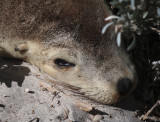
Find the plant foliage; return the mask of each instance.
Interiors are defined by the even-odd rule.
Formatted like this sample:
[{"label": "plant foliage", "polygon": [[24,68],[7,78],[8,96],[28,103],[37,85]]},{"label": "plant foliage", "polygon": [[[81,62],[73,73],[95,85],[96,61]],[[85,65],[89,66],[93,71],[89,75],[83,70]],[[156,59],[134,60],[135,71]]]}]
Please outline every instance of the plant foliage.
[{"label": "plant foliage", "polygon": [[122,40],[121,37],[121,33],[128,36],[129,35],[133,40],[129,47],[127,49],[128,51],[132,49],[135,46],[136,38],[139,34],[140,35],[148,33],[152,31],[157,31],[155,32],[159,33],[160,25],[160,0],[111,0],[110,3],[112,9],[116,8],[117,9],[119,10],[117,14],[116,15],[112,15],[106,18],[105,20],[107,21],[112,20],[102,29],[102,33],[104,33],[110,25],[114,24],[115,26],[115,31],[117,34],[117,43],[119,47],[120,45]]}]

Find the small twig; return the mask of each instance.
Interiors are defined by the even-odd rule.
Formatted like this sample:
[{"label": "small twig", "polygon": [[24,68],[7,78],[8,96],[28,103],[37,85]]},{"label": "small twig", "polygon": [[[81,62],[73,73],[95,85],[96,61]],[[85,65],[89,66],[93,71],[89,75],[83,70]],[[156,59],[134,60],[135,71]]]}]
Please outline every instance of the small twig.
[{"label": "small twig", "polygon": [[158,33],[160,33],[160,30],[152,27],[150,28]]},{"label": "small twig", "polygon": [[39,85],[42,87],[46,88],[49,92],[53,92],[53,87],[51,85],[44,82],[40,82]]},{"label": "small twig", "polygon": [[152,117],[148,116],[151,115],[156,108],[160,105],[160,100],[146,113],[142,118],[142,120],[150,119],[153,120],[157,120],[155,121],[160,120],[160,118]]},{"label": "small twig", "polygon": [[81,102],[82,101],[76,100],[74,99],[75,106],[81,110],[88,112],[89,112],[95,108],[89,104]]},{"label": "small twig", "polygon": [[160,120],[160,118],[154,117],[149,117],[151,116],[147,117],[148,118],[144,120],[148,120],[156,122],[159,122]]}]

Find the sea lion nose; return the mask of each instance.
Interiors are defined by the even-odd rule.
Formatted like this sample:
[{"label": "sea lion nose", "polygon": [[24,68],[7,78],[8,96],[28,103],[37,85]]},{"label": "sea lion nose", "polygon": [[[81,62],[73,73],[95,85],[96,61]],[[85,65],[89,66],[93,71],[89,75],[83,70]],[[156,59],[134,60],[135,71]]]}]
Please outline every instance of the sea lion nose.
[{"label": "sea lion nose", "polygon": [[124,95],[128,93],[130,90],[132,86],[132,83],[130,79],[126,78],[122,78],[118,80],[118,85],[117,83],[118,92],[121,94],[119,95]]}]

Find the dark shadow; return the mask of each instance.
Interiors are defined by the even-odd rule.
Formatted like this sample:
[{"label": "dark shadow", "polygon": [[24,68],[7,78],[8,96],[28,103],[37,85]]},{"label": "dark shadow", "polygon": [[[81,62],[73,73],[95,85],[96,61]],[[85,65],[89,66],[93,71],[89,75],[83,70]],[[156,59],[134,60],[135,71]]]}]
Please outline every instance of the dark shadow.
[{"label": "dark shadow", "polygon": [[108,115],[108,114],[97,109],[92,109],[92,110],[88,112],[93,115],[99,115],[97,114],[102,115]]},{"label": "dark shadow", "polygon": [[41,120],[39,118],[35,118],[29,121],[30,122],[39,122]]},{"label": "dark shadow", "polygon": [[0,58],[0,81],[1,85],[2,83],[6,83],[4,84],[8,87],[11,87],[12,85],[13,80],[15,82],[17,82],[17,85],[21,87],[24,80],[25,76],[28,76],[30,71],[30,69],[26,67],[22,66],[19,66],[23,63],[22,62],[21,60],[12,59]]},{"label": "dark shadow", "polygon": [[0,103],[0,108],[5,108],[5,105],[1,104]]},{"label": "dark shadow", "polygon": [[136,98],[134,92],[132,92],[132,93],[123,99],[118,103],[115,105],[112,106],[117,107],[125,110],[134,111],[141,109],[143,109],[145,106],[144,102],[137,99]]}]

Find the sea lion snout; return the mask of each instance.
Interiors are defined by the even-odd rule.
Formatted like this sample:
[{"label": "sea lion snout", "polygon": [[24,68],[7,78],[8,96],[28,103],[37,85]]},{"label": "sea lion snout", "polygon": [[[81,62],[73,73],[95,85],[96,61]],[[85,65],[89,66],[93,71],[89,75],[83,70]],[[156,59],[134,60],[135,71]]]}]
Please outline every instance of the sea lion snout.
[{"label": "sea lion snout", "polygon": [[122,96],[128,93],[131,89],[133,85],[132,86],[132,82],[131,79],[127,78],[121,78],[120,80],[119,78],[117,85],[117,89],[120,95],[122,95]]}]

